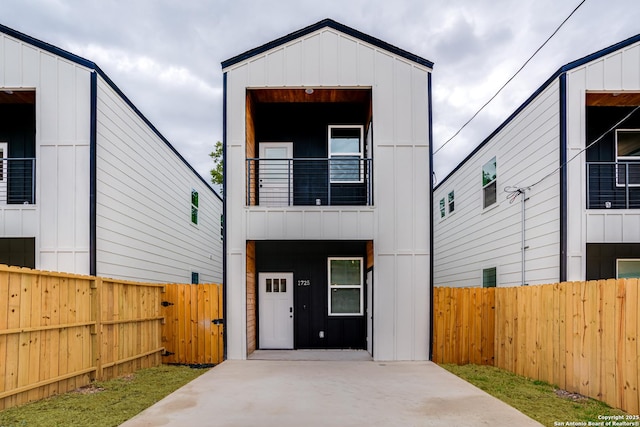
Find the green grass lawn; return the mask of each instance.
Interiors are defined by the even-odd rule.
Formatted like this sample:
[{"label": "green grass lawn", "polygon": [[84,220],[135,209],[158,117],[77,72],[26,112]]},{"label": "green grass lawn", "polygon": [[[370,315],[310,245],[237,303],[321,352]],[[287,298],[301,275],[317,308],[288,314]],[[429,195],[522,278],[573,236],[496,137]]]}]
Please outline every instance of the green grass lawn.
[{"label": "green grass lawn", "polygon": [[465,365],[461,366],[443,363],[442,367],[522,412],[546,426],[561,425],[558,423],[577,422],[599,422],[598,415],[627,415],[623,411],[611,408],[604,403],[575,394],[568,393],[544,382],[535,380],[531,380],[491,366]]},{"label": "green grass lawn", "polygon": [[194,369],[184,366],[163,365],[159,367],[144,369],[125,377],[103,382],[96,382],[85,388],[21,406],[0,411],[0,427],[108,427],[117,426],[205,372],[207,369]]}]

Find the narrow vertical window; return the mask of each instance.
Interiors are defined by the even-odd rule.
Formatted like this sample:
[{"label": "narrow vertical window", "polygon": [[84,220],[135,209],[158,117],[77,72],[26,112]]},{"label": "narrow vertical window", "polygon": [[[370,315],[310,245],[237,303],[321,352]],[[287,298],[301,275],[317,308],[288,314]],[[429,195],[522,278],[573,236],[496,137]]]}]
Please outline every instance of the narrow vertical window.
[{"label": "narrow vertical window", "polygon": [[497,271],[496,267],[492,267],[492,268],[483,269],[482,273],[483,275],[483,287],[487,288],[488,287],[496,287],[497,281]]},{"label": "narrow vertical window", "polygon": [[440,213],[441,218],[444,218],[446,213],[445,210],[445,200],[446,199],[442,198],[439,203]]},{"label": "narrow vertical window", "polygon": [[486,208],[496,203],[497,199],[497,170],[496,157],[494,157],[482,167],[482,175],[483,197],[483,208]]},{"label": "narrow vertical window", "polygon": [[194,284],[199,284],[199,273],[195,272],[192,272],[191,275],[191,283]]},{"label": "narrow vertical window", "polygon": [[454,192],[452,189],[452,191],[448,193],[448,207],[449,213],[455,212],[454,211],[455,207],[454,200]]},{"label": "narrow vertical window", "polygon": [[198,220],[199,198],[198,193],[196,190],[192,189],[191,194],[191,221],[192,223],[197,225],[198,224]]},{"label": "narrow vertical window", "polygon": [[331,183],[359,183],[363,182],[364,176],[364,169],[362,164],[363,152],[363,126],[336,126],[329,126],[329,163],[330,179]]}]

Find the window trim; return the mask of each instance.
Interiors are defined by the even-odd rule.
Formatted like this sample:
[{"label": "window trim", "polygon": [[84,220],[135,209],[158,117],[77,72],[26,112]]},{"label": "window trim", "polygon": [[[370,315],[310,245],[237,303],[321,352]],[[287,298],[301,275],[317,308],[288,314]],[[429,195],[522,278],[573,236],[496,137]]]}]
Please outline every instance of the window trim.
[{"label": "window trim", "polygon": [[[622,277],[619,277],[620,269],[620,262],[631,261],[633,261],[640,262],[640,258],[616,258],[616,279],[620,279]],[[623,278],[626,279],[626,277]]]},{"label": "window trim", "polygon": [[[328,316],[333,317],[356,316],[360,316],[364,315],[364,257],[328,257],[327,261],[328,301],[327,299]],[[360,264],[359,273],[360,285],[332,285],[331,280],[331,260],[357,260]],[[331,293],[334,288],[339,289],[359,289],[359,306],[360,310],[359,313],[332,313],[331,300]]]},{"label": "window trim", "polygon": [[[493,267],[482,268],[482,287],[485,288],[492,288],[497,287],[498,281],[497,266],[493,266]],[[487,286],[485,283],[485,271],[487,271],[488,270],[494,270],[494,282],[493,286]]]},{"label": "window trim", "polygon": [[[364,166],[363,162],[364,156],[364,125],[328,125],[327,144],[327,148],[329,163],[328,179],[330,184],[358,184],[364,183]],[[359,152],[332,154],[331,150],[332,130],[334,129],[358,129],[360,134],[359,141]],[[331,166],[331,161],[335,158],[346,157],[350,158],[358,156],[359,160],[359,180],[336,180],[332,179]]]},{"label": "window trim", "polygon": [[[617,164],[622,162],[627,164],[637,162],[638,167],[640,168],[640,156],[618,156],[618,137],[619,133],[632,132],[640,134],[640,129],[634,128],[623,128],[615,130],[614,145],[616,168],[615,174],[616,178],[616,187],[624,187],[628,185],[630,187],[640,187],[640,180],[634,183],[625,183],[621,178],[620,174],[621,170],[617,168],[621,166]],[[626,178],[626,172],[624,176]],[[630,180],[626,179],[627,182]]]},{"label": "window trim", "polygon": [[455,196],[453,188],[451,191],[447,193],[447,197],[446,202],[447,206],[447,210],[450,215],[455,212]]},{"label": "window trim", "polygon": [[[492,207],[498,203],[497,190],[497,156],[493,156],[491,159],[483,164],[481,169],[482,177],[482,202],[483,210]],[[495,164],[495,177],[490,181],[484,184],[484,175],[485,167],[492,162]],[[495,201],[487,206],[486,202],[485,191],[488,187],[494,185],[495,187]]]},{"label": "window trim", "polygon": [[445,199],[444,197],[440,199],[439,204],[440,218],[443,219],[446,217],[446,210]]},{"label": "window trim", "polygon": [[[195,226],[197,226],[199,221],[198,222],[199,214],[199,193],[196,189],[192,188],[191,191],[191,204],[190,202],[191,210],[191,224]],[[194,201],[194,193],[195,195],[195,204]],[[195,222],[194,220],[195,217]]]}]

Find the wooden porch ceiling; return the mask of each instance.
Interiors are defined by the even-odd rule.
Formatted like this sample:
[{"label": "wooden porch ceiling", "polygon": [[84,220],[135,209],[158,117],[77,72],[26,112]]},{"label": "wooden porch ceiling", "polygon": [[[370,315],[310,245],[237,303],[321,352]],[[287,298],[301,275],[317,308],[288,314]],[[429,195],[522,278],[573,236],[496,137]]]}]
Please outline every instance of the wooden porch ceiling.
[{"label": "wooden porch ceiling", "polygon": [[279,88],[277,89],[248,89],[248,95],[252,97],[253,101],[260,103],[299,103],[303,102],[324,103],[334,102],[347,103],[371,103],[371,89],[341,89],[335,88],[327,89],[305,88]]},{"label": "wooden porch ceiling", "polygon": [[35,104],[35,91],[31,90],[30,91],[20,90],[0,89],[0,104]]},{"label": "wooden porch ceiling", "polygon": [[614,106],[627,107],[640,105],[640,92],[612,92],[608,93],[596,92],[586,93],[586,106]]}]

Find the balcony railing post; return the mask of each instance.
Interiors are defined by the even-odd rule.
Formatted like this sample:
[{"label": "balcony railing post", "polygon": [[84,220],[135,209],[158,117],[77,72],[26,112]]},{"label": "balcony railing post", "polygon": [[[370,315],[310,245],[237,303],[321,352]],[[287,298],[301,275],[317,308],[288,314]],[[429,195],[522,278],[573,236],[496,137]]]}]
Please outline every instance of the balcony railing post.
[{"label": "balcony railing post", "polygon": [[587,198],[586,203],[587,209],[591,209],[590,200],[590,175],[591,177],[590,170],[590,166],[591,166],[589,162],[587,162],[586,165],[586,193],[587,191],[586,200]]},{"label": "balcony railing post", "polygon": [[625,201],[626,209],[629,209],[629,183],[630,179],[629,174],[629,163],[625,163]]},{"label": "balcony railing post", "polygon": [[288,206],[292,206],[292,202],[291,198],[292,194],[292,189],[291,187],[293,179],[292,172],[292,164],[293,160],[291,159],[292,160],[287,160],[287,169],[288,167],[287,176],[287,182],[288,190],[287,194],[288,200]]},{"label": "balcony railing post", "polygon": [[328,186],[327,184],[328,192],[328,198],[327,203],[330,207],[332,205],[331,188],[331,159],[328,159]]},{"label": "balcony railing post", "polygon": [[32,159],[31,160],[31,167],[32,171],[31,172],[31,203],[35,205],[35,190],[36,182],[35,178],[36,168],[36,159],[34,158]]}]

